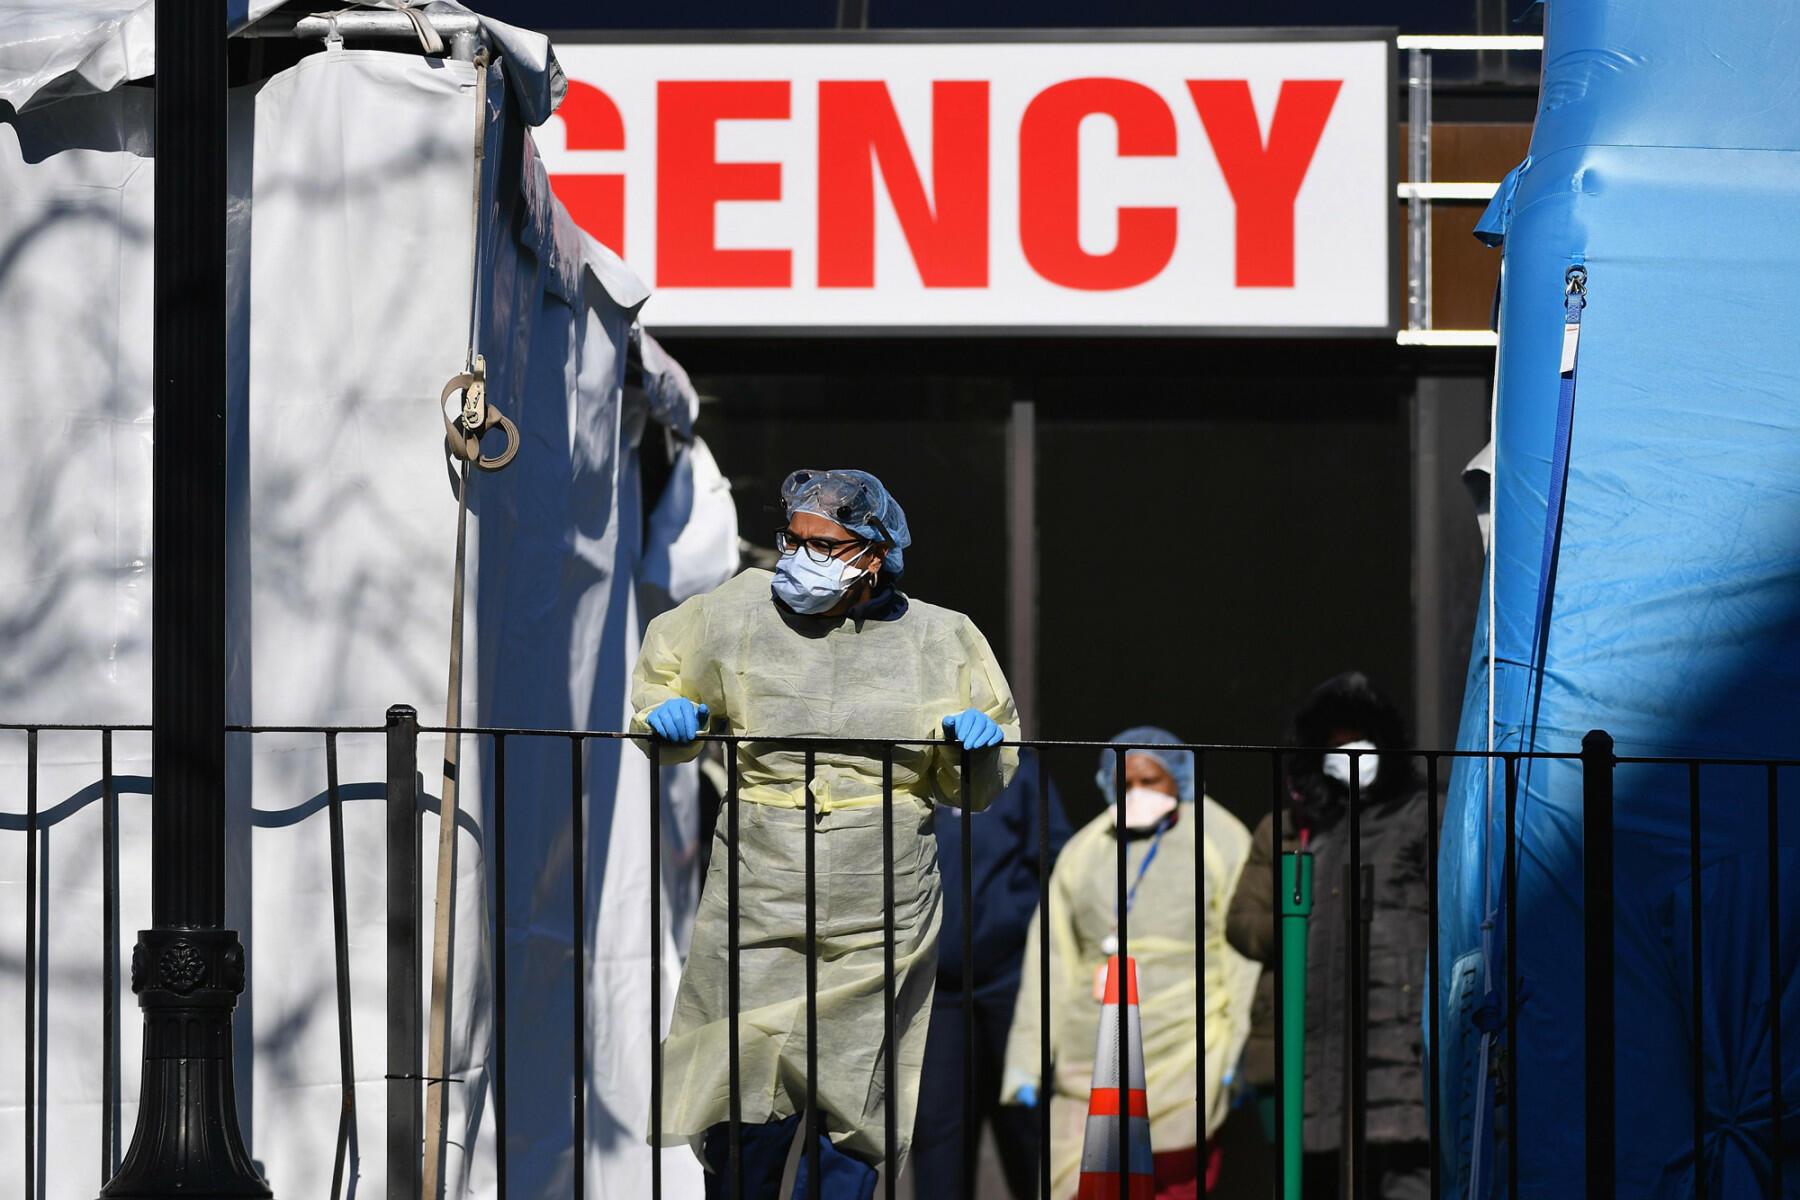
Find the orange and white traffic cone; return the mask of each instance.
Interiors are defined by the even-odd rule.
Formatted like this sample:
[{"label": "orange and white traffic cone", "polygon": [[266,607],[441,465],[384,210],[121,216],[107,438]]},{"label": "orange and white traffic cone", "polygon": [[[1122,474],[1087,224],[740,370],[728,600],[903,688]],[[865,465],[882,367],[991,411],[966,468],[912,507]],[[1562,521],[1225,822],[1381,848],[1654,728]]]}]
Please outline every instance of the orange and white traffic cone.
[{"label": "orange and white traffic cone", "polygon": [[[1155,1190],[1135,960],[1124,958],[1124,998],[1126,1008],[1129,1079],[1123,1087],[1119,1079],[1119,1051],[1120,957],[1109,958],[1097,1042],[1093,1082],[1086,1125],[1077,1200],[1151,1200]],[[1127,1113],[1127,1191],[1120,1190],[1120,1111]]]}]

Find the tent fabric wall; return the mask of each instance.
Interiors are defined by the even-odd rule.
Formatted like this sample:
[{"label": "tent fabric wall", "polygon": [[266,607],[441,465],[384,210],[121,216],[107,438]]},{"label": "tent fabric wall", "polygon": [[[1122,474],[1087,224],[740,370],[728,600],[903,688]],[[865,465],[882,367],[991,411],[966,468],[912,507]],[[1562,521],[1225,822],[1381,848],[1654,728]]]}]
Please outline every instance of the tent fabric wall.
[{"label": "tent fabric wall", "polygon": [[[24,117],[0,116],[0,359],[6,362],[16,422],[15,452],[0,482],[0,714],[7,720],[126,723],[146,720],[149,689],[150,413],[150,96],[134,90],[67,101]],[[103,944],[101,742],[95,733],[46,733],[40,743],[39,913],[55,905],[56,922],[41,922],[38,994],[59,999],[38,1009],[39,1170],[51,1167],[66,1179],[48,1196],[96,1192],[102,1153],[102,1062],[95,1048],[105,1020],[100,983]],[[26,738],[0,734],[0,1103],[0,1188],[14,1193],[22,1187],[24,1010]],[[149,738],[139,733],[114,739],[121,837],[141,844],[148,831]],[[148,913],[148,869],[139,856],[120,855],[118,913]],[[130,1009],[118,1023],[122,1061],[135,1064],[141,1052],[141,1026]],[[128,1132],[136,1104],[127,1104],[119,1121]]]},{"label": "tent fabric wall", "polygon": [[[247,451],[244,570],[247,617],[234,624],[233,696],[243,702],[242,721],[266,724],[376,724],[390,703],[413,703],[425,724],[442,724],[455,513],[434,401],[444,380],[463,368],[471,294],[471,192],[477,124],[474,67],[375,51],[328,50],[268,80],[258,92],[249,237],[250,337],[246,402],[235,409],[235,444]],[[242,750],[234,782],[240,803],[253,803],[253,915],[246,939],[255,1055],[238,1086],[253,1095],[251,1145],[272,1181],[310,1195],[328,1188],[335,1125],[337,1032],[332,990],[328,860],[317,820],[293,821],[314,806],[324,766],[318,737],[258,737]],[[359,1119],[372,1135],[386,1116],[385,872],[382,738],[360,736],[340,745],[340,777],[356,798],[345,804]],[[465,1079],[486,1049],[488,1032],[469,992],[482,955],[480,780],[465,777],[457,898],[453,1076]],[[363,1187],[384,1167],[385,1137],[360,1137],[353,1165]],[[424,738],[418,753],[426,792],[437,797],[441,738]],[[427,815],[424,913],[431,920],[437,821]],[[464,719],[476,718],[474,672],[464,679]],[[479,1077],[449,1091],[453,1105],[480,1093]],[[281,969],[259,971],[261,955],[278,945]],[[279,1111],[283,1133],[266,1127]]]},{"label": "tent fabric wall", "polygon": [[[1493,656],[1484,596],[1458,739],[1465,749],[1488,747],[1506,750],[1575,751],[1588,728],[1606,727],[1623,755],[1769,756],[1791,748],[1800,717],[1800,344],[1787,332],[1800,305],[1800,264],[1790,228],[1800,193],[1800,93],[1790,86],[1800,22],[1745,0],[1696,7],[1667,0],[1554,0],[1548,8],[1541,105],[1528,157],[1500,192],[1483,226],[1504,247],[1491,550]],[[1616,776],[1616,1014],[1619,1194],[1660,1198],[1695,1194],[1692,1105],[1704,1105],[1709,1131],[1701,1159],[1711,1195],[1769,1194],[1770,1101],[1766,779],[1763,770],[1720,768],[1703,771],[1701,875],[1690,873],[1686,770],[1621,765]],[[1502,861],[1506,832],[1501,771],[1464,759],[1454,771],[1442,845],[1440,1125],[1454,1195],[1494,1195],[1505,1186],[1506,1136],[1518,1138],[1521,1195],[1565,1194],[1585,1170],[1580,768],[1569,761],[1522,764],[1518,800],[1519,1045],[1504,1050],[1517,1071],[1515,1103],[1495,1105],[1501,1046],[1481,1031],[1504,1028]],[[1564,508],[1547,626],[1540,641],[1536,608],[1557,417],[1565,271],[1578,263],[1588,270]],[[1688,920],[1696,884],[1702,901],[1704,974],[1698,1019],[1689,993]],[[1786,820],[1779,845],[1783,901],[1800,884],[1796,821]],[[1784,984],[1779,1004],[1786,1028],[1800,1028],[1800,991]],[[1783,1055],[1785,1105],[1800,1097],[1791,1057]],[[1789,906],[1780,966],[1800,950]],[[1704,1040],[1705,1077],[1690,1077],[1689,1047]]]},{"label": "tent fabric wall", "polygon": [[[647,419],[622,397],[625,341],[646,292],[624,264],[577,230],[552,197],[502,60],[490,68],[476,273],[470,245],[476,115],[474,66],[404,54],[330,49],[233,98],[228,689],[233,722],[377,724],[389,703],[413,703],[426,724],[441,722],[456,505],[435,402],[442,382],[463,368],[475,279],[491,399],[519,424],[525,444],[513,466],[473,484],[464,721],[621,729],[625,684],[642,621],[634,592],[644,545],[635,449]],[[10,636],[0,671],[0,719],[140,722],[148,720],[150,220],[149,92],[123,88],[43,104],[0,122],[0,346],[35,414],[30,450],[0,484],[0,615]],[[571,928],[568,743],[508,746],[509,1182],[525,1194],[555,1189],[571,1168],[571,948],[585,946],[589,979],[588,1179],[606,1195],[647,1193],[649,887],[648,768],[638,753],[597,741],[586,754],[587,923]],[[339,1105],[323,755],[318,737],[230,738],[231,918],[246,942],[252,983],[237,1018],[239,1101],[252,1151],[284,1196],[327,1191]],[[55,1064],[41,1102],[47,1198],[93,1195],[101,1177],[99,1056],[101,939],[97,737],[44,735],[39,1062]],[[494,1189],[491,966],[494,906],[485,848],[492,818],[491,747],[465,739],[453,1021],[450,1195],[487,1196]],[[346,826],[358,1127],[350,1165],[364,1195],[384,1188],[387,998],[382,737],[345,734],[338,740]],[[9,838],[0,865],[0,1145],[21,1139],[23,863]],[[113,753],[120,782],[122,954],[148,905],[148,737],[120,734]],[[680,969],[670,917],[692,907],[692,781],[665,789],[664,1006]],[[24,738],[0,736],[0,832],[22,829]],[[134,1123],[140,1024],[128,991],[119,1006],[123,1138]],[[678,1150],[665,1160],[665,1195],[698,1195],[698,1167]],[[418,750],[426,793],[435,798],[441,740],[426,736]],[[432,879],[435,811],[426,812],[426,882]]]}]

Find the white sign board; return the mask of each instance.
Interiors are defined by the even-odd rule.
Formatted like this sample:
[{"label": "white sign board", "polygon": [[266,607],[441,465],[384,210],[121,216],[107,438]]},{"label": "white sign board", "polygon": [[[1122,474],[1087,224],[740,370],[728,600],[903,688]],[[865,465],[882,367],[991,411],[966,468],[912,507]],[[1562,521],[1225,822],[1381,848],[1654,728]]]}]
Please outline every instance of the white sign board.
[{"label": "white sign board", "polygon": [[1040,40],[878,40],[560,43],[557,54],[571,81],[568,101],[537,137],[556,191],[583,227],[622,254],[655,291],[644,313],[660,332],[1389,332],[1394,322],[1392,40],[1358,31],[1290,39]]}]

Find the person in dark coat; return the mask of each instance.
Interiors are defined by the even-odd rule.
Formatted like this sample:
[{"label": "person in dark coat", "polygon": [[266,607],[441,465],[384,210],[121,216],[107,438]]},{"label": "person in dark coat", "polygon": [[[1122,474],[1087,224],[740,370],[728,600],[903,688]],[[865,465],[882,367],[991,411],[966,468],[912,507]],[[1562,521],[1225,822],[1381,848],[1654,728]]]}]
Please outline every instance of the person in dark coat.
[{"label": "person in dark coat", "polygon": [[[1018,1200],[1037,1196],[1038,1114],[1033,1108],[1000,1104],[1001,1077],[1028,929],[1038,903],[1040,882],[1038,778],[1041,768],[1035,754],[1023,754],[1014,778],[985,811],[968,818],[958,809],[940,805],[934,815],[943,898],[936,985],[923,1066],[910,1167],[918,1200],[961,1199],[964,1125],[964,1011],[972,1001],[975,1011],[974,1069],[978,1109],[966,1135],[979,1139],[983,1126],[991,1124],[1009,1192]],[[973,974],[973,998],[964,994],[962,840],[972,828]],[[1050,867],[1072,833],[1053,782],[1046,777]]]},{"label": "person in dark coat", "polygon": [[[1295,715],[1283,768],[1290,795],[1283,811],[1282,851],[1305,849],[1314,856],[1314,905],[1308,931],[1303,1149],[1306,1197],[1338,1197],[1344,1132],[1347,1057],[1346,948],[1349,782],[1352,772],[1359,774],[1358,830],[1365,881],[1363,914],[1367,923],[1366,1194],[1390,1200],[1411,1200],[1429,1195],[1428,1127],[1423,1098],[1421,1018],[1429,943],[1428,822],[1438,820],[1437,806],[1421,785],[1418,763],[1410,754],[1406,725],[1399,711],[1360,672],[1348,672],[1320,684]],[[1227,917],[1227,940],[1242,953],[1268,965],[1279,953],[1274,931],[1271,815],[1259,823]],[[1256,1006],[1256,1026],[1243,1068],[1248,1081],[1273,1094],[1272,994]],[[1348,752],[1324,753],[1320,747],[1372,750],[1354,760]]]}]

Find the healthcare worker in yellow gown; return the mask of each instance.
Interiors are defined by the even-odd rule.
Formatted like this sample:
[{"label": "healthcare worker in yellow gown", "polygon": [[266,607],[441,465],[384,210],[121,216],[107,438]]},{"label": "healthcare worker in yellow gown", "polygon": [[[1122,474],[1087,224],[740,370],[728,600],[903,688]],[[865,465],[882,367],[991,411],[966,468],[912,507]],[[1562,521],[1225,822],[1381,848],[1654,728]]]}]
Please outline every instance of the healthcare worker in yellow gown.
[{"label": "healthcare worker in yellow gown", "polygon": [[[1251,845],[1245,826],[1209,796],[1196,799],[1192,752],[1163,749],[1179,740],[1167,730],[1146,726],[1126,730],[1113,741],[1128,744],[1124,803],[1116,794],[1116,751],[1103,751],[1096,780],[1110,808],[1074,834],[1057,861],[1050,884],[1048,916],[1040,909],[1030,931],[1002,1082],[1003,1103],[1051,1104],[1051,1195],[1059,1200],[1076,1195],[1093,1074],[1105,963],[1117,947],[1117,853],[1121,817],[1126,841],[1128,952],[1137,965],[1147,1096],[1158,1197],[1197,1195],[1205,1172],[1198,1150],[1223,1121],[1228,1104],[1226,1081],[1249,1035],[1251,1003],[1260,968],[1226,945],[1225,914]],[[1049,924],[1051,1097],[1039,1096],[1042,1027],[1038,922]],[[1196,947],[1204,949],[1204,1057],[1202,1061],[1196,990]],[[1204,894],[1196,897],[1197,864]],[[1197,1115],[1202,1083],[1205,1114]]]},{"label": "healthcare worker in yellow gown", "polygon": [[[855,470],[801,470],[784,480],[777,571],[747,570],[713,592],[691,599],[650,623],[634,676],[632,729],[661,738],[665,763],[693,757],[700,732],[799,737],[909,739],[923,744],[893,750],[894,820],[893,852],[897,1046],[884,1037],[882,763],[879,750],[817,747],[814,773],[820,1177],[825,1200],[869,1200],[882,1162],[899,1170],[912,1132],[934,980],[940,899],[932,808],[962,802],[961,752],[970,750],[969,808],[979,811],[1006,785],[1016,764],[1017,718],[1008,686],[985,639],[965,615],[911,599],[897,587],[910,537],[903,510],[874,476]],[[805,749],[750,741],[738,744],[739,838],[741,1149],[748,1198],[774,1197],[806,1099]],[[722,813],[664,1055],[663,1140],[692,1143],[707,1166],[708,1197],[729,1194],[728,817]],[[895,1106],[899,1145],[885,1146],[885,1104]],[[796,1197],[808,1186],[804,1156]]]}]

